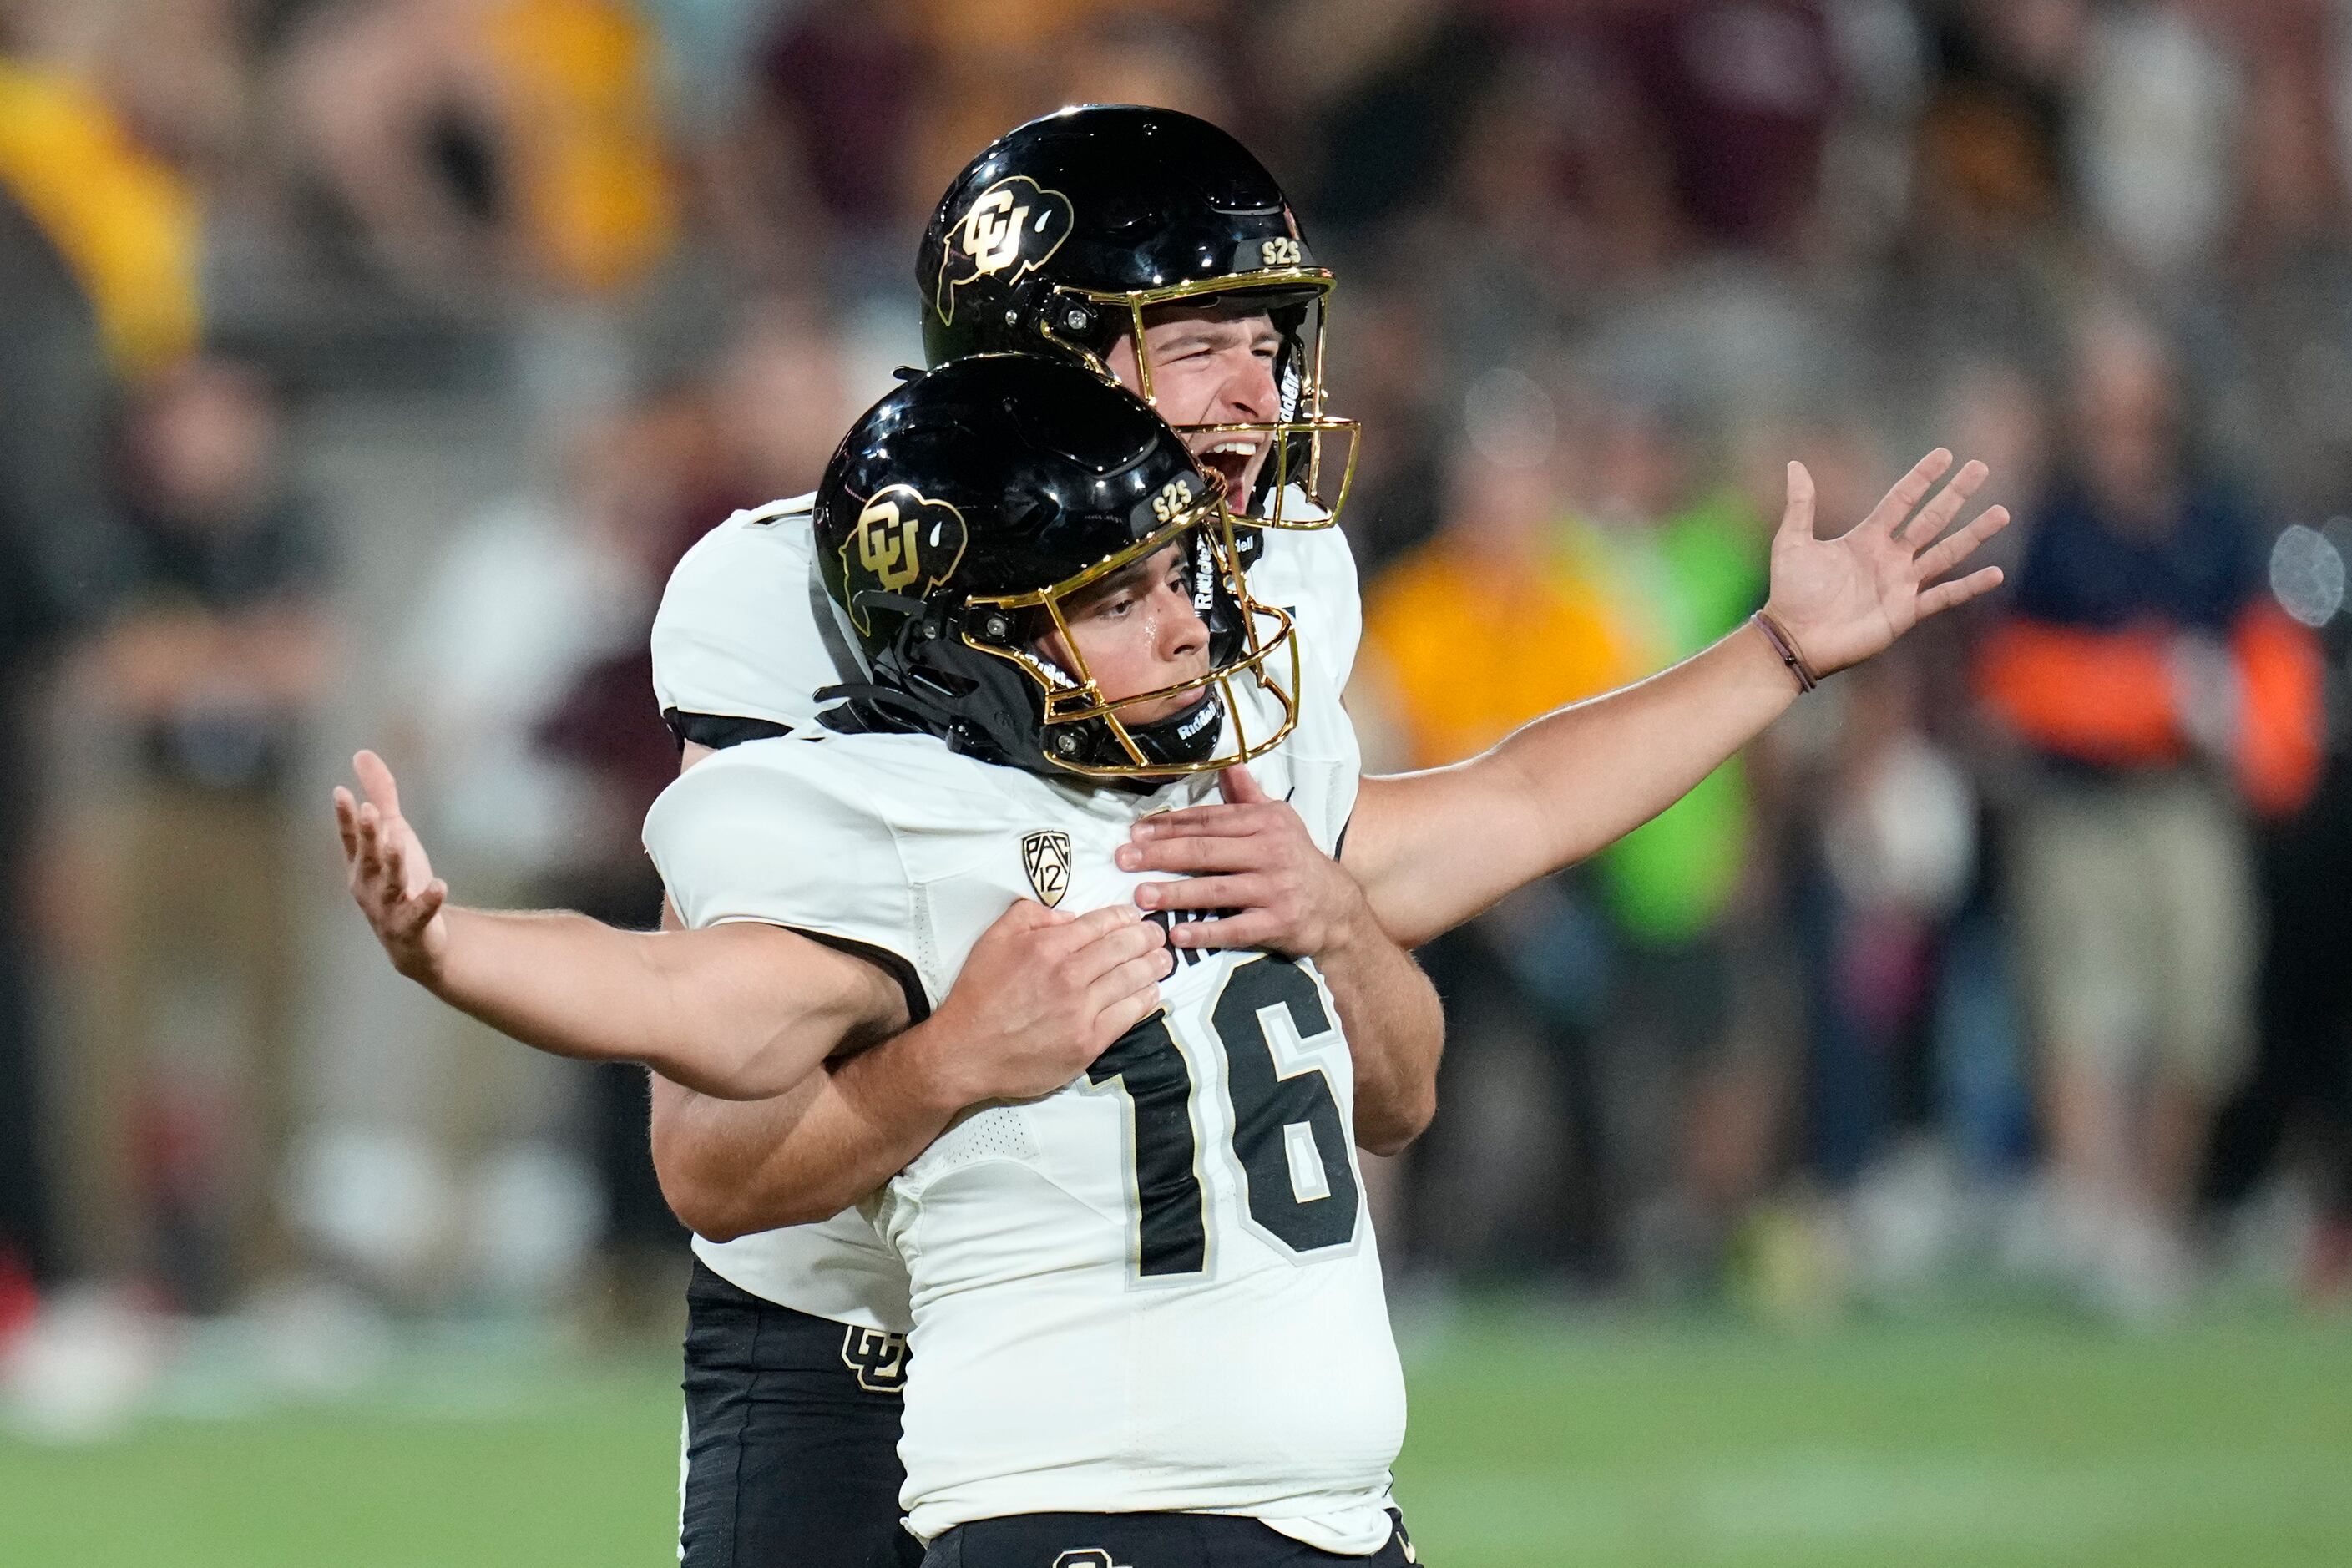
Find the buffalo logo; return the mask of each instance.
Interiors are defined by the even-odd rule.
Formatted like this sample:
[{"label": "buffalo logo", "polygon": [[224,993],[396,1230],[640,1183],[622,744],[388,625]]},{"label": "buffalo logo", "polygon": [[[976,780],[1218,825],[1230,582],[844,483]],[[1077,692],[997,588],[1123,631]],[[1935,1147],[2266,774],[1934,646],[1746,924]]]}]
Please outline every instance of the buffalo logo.
[{"label": "buffalo logo", "polygon": [[1057,906],[1068,890],[1070,868],[1071,842],[1067,834],[1056,831],[1041,831],[1027,835],[1022,841],[1022,853],[1024,868],[1038,900],[1049,909]]},{"label": "buffalo logo", "polygon": [[954,506],[925,498],[908,485],[888,485],[867,502],[840,550],[848,615],[861,635],[871,631],[863,595],[870,591],[925,597],[946,584],[960,563],[968,539],[964,520]]},{"label": "buffalo logo", "polygon": [[907,1374],[908,1349],[905,1335],[851,1324],[846,1329],[841,1351],[841,1360],[855,1373],[862,1389],[877,1394],[898,1394],[903,1390]]},{"label": "buffalo logo", "polygon": [[1074,224],[1074,209],[1068,197],[1021,174],[997,181],[980,195],[950,231],[942,255],[934,307],[942,324],[953,323],[957,289],[983,277],[1003,275],[1006,286],[1043,266],[1066,239]]},{"label": "buffalo logo", "polygon": [[1066,1551],[1055,1558],[1052,1568],[1123,1568],[1114,1561],[1112,1553],[1098,1548]]}]

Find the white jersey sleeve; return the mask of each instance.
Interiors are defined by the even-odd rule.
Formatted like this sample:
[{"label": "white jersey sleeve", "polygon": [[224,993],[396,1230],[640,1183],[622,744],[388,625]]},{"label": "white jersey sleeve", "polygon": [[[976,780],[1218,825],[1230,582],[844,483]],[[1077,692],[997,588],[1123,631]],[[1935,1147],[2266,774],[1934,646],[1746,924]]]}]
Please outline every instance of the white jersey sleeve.
[{"label": "white jersey sleeve", "polygon": [[679,737],[719,748],[744,738],[804,727],[814,721],[819,689],[866,678],[864,668],[814,569],[813,494],[734,513],[692,545],[670,575],[651,633],[654,683],[659,705]]},{"label": "white jersey sleeve", "polygon": [[[748,920],[777,924],[858,953],[893,975],[905,989],[912,1016],[928,1014],[931,996],[909,958],[912,892],[887,825],[826,784],[839,775],[791,764],[821,744],[796,735],[734,745],[687,771],[656,802],[646,820],[645,842],[685,923],[690,927]],[[827,1220],[751,1234],[723,1243],[696,1237],[693,1249],[706,1266],[740,1289],[772,1302],[854,1327],[903,1334],[912,1327],[906,1269],[863,1215],[852,1208]]]},{"label": "white jersey sleeve", "polygon": [[692,928],[744,921],[775,924],[872,958],[907,986],[909,1010],[918,1018],[927,1015],[934,998],[915,962],[919,929],[914,888],[891,826],[869,802],[858,799],[852,774],[812,762],[824,739],[790,736],[740,744],[688,770],[659,796],[646,820],[645,843],[685,924]]}]

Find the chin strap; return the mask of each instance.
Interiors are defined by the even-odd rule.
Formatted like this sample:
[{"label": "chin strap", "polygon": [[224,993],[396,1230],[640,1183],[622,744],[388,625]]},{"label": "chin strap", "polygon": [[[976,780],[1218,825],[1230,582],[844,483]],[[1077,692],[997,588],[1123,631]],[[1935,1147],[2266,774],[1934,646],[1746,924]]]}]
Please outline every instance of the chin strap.
[{"label": "chin strap", "polygon": [[997,746],[985,733],[941,704],[899,688],[870,683],[850,683],[821,689],[814,695],[819,702],[835,701],[840,705],[820,710],[817,722],[835,733],[923,733],[940,738],[951,752],[992,762],[1005,762]]},{"label": "chin strap", "polygon": [[814,695],[817,701],[841,704],[819,712],[819,721],[826,729],[844,733],[888,732],[923,732],[949,736],[956,721],[943,707],[898,688],[861,681],[822,688]]}]

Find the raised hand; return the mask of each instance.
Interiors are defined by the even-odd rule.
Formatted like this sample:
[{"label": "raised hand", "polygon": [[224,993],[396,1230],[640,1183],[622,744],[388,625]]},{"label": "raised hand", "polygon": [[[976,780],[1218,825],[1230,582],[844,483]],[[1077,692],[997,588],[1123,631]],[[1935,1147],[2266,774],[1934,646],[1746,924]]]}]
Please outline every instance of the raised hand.
[{"label": "raised hand", "polygon": [[2011,521],[2006,508],[1992,506],[1956,531],[1947,531],[1989,474],[1985,465],[1971,459],[1936,491],[1954,455],[1940,447],[1925,456],[1853,529],[1840,536],[1823,540],[1814,534],[1814,483],[1801,462],[1789,463],[1787,510],[1772,542],[1768,609],[1818,675],[1862,662],[1890,645],[1922,619],[1975,598],[2003,581],[2000,568],[1988,566],[1954,580],[1940,580]]},{"label": "raised hand", "polygon": [[333,792],[335,815],[343,847],[351,891],[398,973],[430,985],[436,977],[448,943],[447,922],[442,912],[447,895],[446,885],[435,878],[420,838],[401,813],[396,783],[388,766],[373,751],[361,751],[352,763],[366,800],[357,800],[350,789],[339,784]]},{"label": "raised hand", "polygon": [[1234,766],[1218,775],[1223,803],[1145,816],[1131,830],[1131,844],[1120,847],[1117,860],[1122,868],[1190,873],[1186,879],[1145,883],[1135,893],[1144,909],[1233,911],[1215,919],[1178,923],[1170,937],[1179,946],[1210,949],[1262,948],[1293,956],[1317,957],[1371,927],[1372,917],[1361,889],[1352,876],[1316,846],[1298,815],[1286,802],[1271,799],[1244,767]]}]

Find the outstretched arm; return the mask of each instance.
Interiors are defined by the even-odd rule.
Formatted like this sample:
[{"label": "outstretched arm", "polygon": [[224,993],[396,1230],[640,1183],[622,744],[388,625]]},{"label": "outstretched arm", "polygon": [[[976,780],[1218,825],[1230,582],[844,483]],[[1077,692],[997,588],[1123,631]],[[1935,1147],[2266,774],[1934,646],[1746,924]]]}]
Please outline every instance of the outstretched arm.
[{"label": "outstretched arm", "polygon": [[910,1030],[900,987],[875,965],[772,926],[749,921],[684,931],[666,909],[662,932],[625,932],[572,912],[511,913],[450,908],[382,760],[365,752],[354,761],[367,800],[339,787],[335,803],[354,894],[397,971],[526,1045],[584,1059],[639,1061],[654,1068],[654,1149],[665,1192],[685,1224],[715,1239],[832,1215],[874,1189],[929,1143],[961,1109],[986,1100],[1026,1098],[1060,1089],[1159,1003],[1158,983],[1171,961],[1160,936],[1131,906],[1066,917],[1028,901],[1014,905],[984,933],[937,1014]]},{"label": "outstretched arm", "polygon": [[[1799,694],[1801,681],[1759,621],[1749,622],[1704,651],[1651,679],[1532,721],[1482,755],[1454,766],[1363,782],[1342,855],[1386,931],[1412,947],[1469,919],[1518,887],[1592,854],[1665,809],[1769,725]],[[1801,464],[1790,464],[1788,510],[1772,542],[1771,587],[1765,613],[1786,635],[1811,678],[1848,667],[1882,650],[1924,618],[1988,593],[2002,577],[1992,566],[1948,582],[1940,580],[2009,521],[2006,510],[1995,506],[1947,534],[1988,470],[1971,460],[1929,500],[1953,457],[1940,447],[1922,459],[1853,531],[1832,540],[1815,537],[1812,480]]]},{"label": "outstretched arm", "polygon": [[333,792],[352,891],[396,969],[451,1005],[536,1049],[585,1059],[641,1061],[668,1079],[713,1095],[749,1100],[792,1089],[834,1055],[877,1041],[907,1024],[906,1002],[898,987],[872,965],[776,927],[740,921],[692,931],[625,932],[572,912],[494,912],[448,906],[446,885],[434,877],[421,840],[403,815],[393,773],[373,752],[354,758],[364,801],[340,786]]}]

